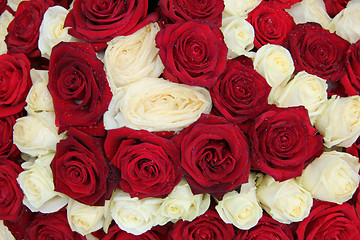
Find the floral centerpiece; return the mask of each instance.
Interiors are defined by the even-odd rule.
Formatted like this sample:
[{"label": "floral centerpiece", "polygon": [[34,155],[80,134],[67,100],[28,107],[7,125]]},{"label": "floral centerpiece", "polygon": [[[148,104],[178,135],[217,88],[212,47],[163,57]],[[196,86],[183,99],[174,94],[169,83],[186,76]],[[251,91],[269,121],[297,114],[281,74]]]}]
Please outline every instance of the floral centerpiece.
[{"label": "floral centerpiece", "polygon": [[360,119],[360,0],[329,0],[219,0],[197,1],[173,0],[102,0],[36,0],[28,1],[0,0],[0,203],[0,239],[294,239],[360,239],[359,153]]}]

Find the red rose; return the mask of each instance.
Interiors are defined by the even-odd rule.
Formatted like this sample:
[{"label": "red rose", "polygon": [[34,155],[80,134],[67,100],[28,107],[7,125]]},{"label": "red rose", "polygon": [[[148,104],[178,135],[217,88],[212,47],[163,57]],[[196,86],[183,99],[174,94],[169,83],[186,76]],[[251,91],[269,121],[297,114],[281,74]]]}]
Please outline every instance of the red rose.
[{"label": "red rose", "polygon": [[346,61],[345,63],[346,73],[343,78],[340,79],[341,83],[345,89],[345,92],[349,95],[359,95],[360,93],[360,40],[354,44],[350,45],[350,46],[346,53]]},{"label": "red rose", "polygon": [[241,123],[249,119],[251,119],[263,112],[268,105],[267,97],[271,89],[264,78],[251,67],[244,66],[239,58],[227,61],[226,69],[216,82],[214,87],[210,88],[210,92],[215,109],[222,115],[230,121],[237,123]]},{"label": "red rose", "polygon": [[119,181],[118,172],[114,169],[110,168],[103,152],[103,141],[99,138],[92,137],[74,128],[70,128],[67,133],[67,138],[59,142],[57,146],[56,153],[52,161],[51,166],[54,181],[55,191],[63,193],[75,200],[84,204],[94,206],[103,206],[106,200],[110,199],[112,192]]},{"label": "red rose", "polygon": [[138,131],[123,127],[118,129],[109,130],[105,142],[105,149],[107,157],[111,160],[110,163],[120,169],[121,175],[121,180],[118,187],[129,194],[133,197],[145,198],[146,197],[164,197],[169,194],[172,190],[180,181],[182,177],[182,172],[180,166],[180,152],[176,145],[170,140],[156,135],[150,132],[143,130]]},{"label": "red rose", "polygon": [[126,0],[128,1],[121,0],[107,1],[85,0],[75,0],[72,8],[66,18],[64,26],[67,27],[71,27],[68,32],[75,37],[89,42],[98,43],[105,43],[117,36],[122,35],[127,35],[131,34],[137,30],[151,22],[152,21],[143,21],[147,14],[148,6],[148,0]]},{"label": "red rose", "polygon": [[1,81],[0,90],[0,117],[9,116],[21,112],[26,104],[25,100],[32,84],[30,76],[30,63],[26,56],[22,54],[4,54],[0,56],[0,83]]},{"label": "red rose", "polygon": [[50,239],[55,240],[86,240],[86,237],[81,235],[78,233],[72,231],[67,220],[66,212],[64,211],[48,214],[40,214],[30,225],[26,230],[24,240],[46,240]]},{"label": "red rose", "polygon": [[18,115],[11,115],[13,116],[9,116],[0,118],[0,137],[1,135],[0,142],[0,161],[5,159],[18,160],[19,157],[20,159],[20,153],[18,149],[14,143],[13,145],[13,127],[18,117]]},{"label": "red rose", "polygon": [[257,225],[252,228],[248,230],[241,230],[239,229],[236,233],[236,237],[232,240],[262,240],[266,239],[271,240],[275,239],[288,240],[293,240],[294,238],[291,230],[289,226],[285,224],[279,223],[279,222],[275,220],[266,213],[264,213],[262,217],[257,224]]},{"label": "red rose", "polygon": [[223,221],[216,212],[209,210],[202,215],[196,218],[191,222],[180,220],[175,223],[169,234],[168,240],[196,240],[200,239],[219,240],[230,240],[235,236],[234,231],[233,225],[224,223]]},{"label": "red rose", "polygon": [[162,14],[172,22],[175,23],[181,21],[188,21],[193,19],[197,19],[208,22],[214,23],[220,27],[222,19],[222,12],[224,9],[224,4],[223,0],[196,1],[188,0],[160,0],[159,3],[160,9]]},{"label": "red rose", "polygon": [[84,126],[95,125],[101,120],[103,115],[107,109],[112,96],[106,77],[103,64],[96,56],[95,52],[90,43],[68,43],[62,42],[53,48],[50,60],[49,79],[48,89],[52,96],[56,117],[56,122],[57,126]]},{"label": "red rose", "polygon": [[346,152],[354,156],[359,158],[360,156],[360,136],[352,145],[351,147],[346,148]]},{"label": "red rose", "polygon": [[16,179],[21,171],[22,173],[22,168],[15,163],[9,160],[0,160],[0,220],[6,220],[13,221],[17,219],[23,209],[23,205],[22,201],[24,196],[22,191]]},{"label": "red rose", "polygon": [[222,33],[216,25],[204,23],[198,20],[193,20],[184,23],[182,22],[168,25],[157,34],[156,39],[156,44],[159,49],[159,55],[165,67],[163,76],[171,81],[191,85],[210,87],[214,84],[216,80],[225,68],[226,64],[227,48],[224,42]]},{"label": "red rose", "polygon": [[262,46],[268,44],[273,44],[282,45],[288,38],[291,31],[295,26],[295,23],[291,15],[286,12],[273,1],[262,1],[255,9],[250,12],[248,16],[247,21],[253,26],[255,33],[254,45],[258,49]]},{"label": "red rose", "polygon": [[298,224],[296,231],[297,239],[302,240],[306,239],[310,240],[325,239],[344,239],[351,240],[360,239],[360,222],[359,218],[356,214],[354,207],[346,203],[339,205],[334,203],[318,201],[314,201],[314,204],[308,217]]},{"label": "red rose", "polygon": [[324,0],[326,11],[331,18],[335,17],[339,12],[345,8],[350,0]]},{"label": "red rose", "polygon": [[24,53],[27,57],[32,58],[40,57],[41,53],[38,47],[39,29],[45,12],[49,5],[44,1],[38,0],[40,1],[24,1],[19,4],[16,12],[15,17],[10,23],[8,27],[8,34],[5,39],[7,46],[9,52],[16,53]]},{"label": "red rose", "polygon": [[292,7],[291,6],[303,0],[274,0],[274,2],[282,8],[284,9],[288,9]]},{"label": "red rose", "polygon": [[109,228],[108,233],[100,240],[160,240],[160,238],[151,230],[148,231],[140,235],[134,235],[126,232],[122,230],[116,224]]},{"label": "red rose", "polygon": [[291,33],[287,45],[287,47],[293,58],[296,71],[305,71],[308,73],[316,75],[324,79],[334,82],[340,80],[345,73],[345,63],[346,51],[351,44],[334,33],[331,33],[327,30],[323,29],[319,23],[307,23],[297,25]]},{"label": "red rose", "polygon": [[181,144],[181,165],[184,169],[186,178],[194,194],[203,193],[208,193],[213,194],[220,199],[223,194],[234,189],[243,183],[247,183],[250,170],[249,153],[249,149],[247,140],[243,133],[237,125],[228,121],[224,118],[212,115],[202,115],[199,120],[183,130],[175,139]]},{"label": "red rose", "polygon": [[24,239],[25,232],[27,228],[32,222],[34,218],[34,216],[38,214],[39,213],[34,213],[26,207],[24,206],[21,212],[17,217],[15,221],[10,221],[6,220],[3,222],[4,224],[8,229],[14,237],[16,239]]},{"label": "red rose", "polygon": [[311,125],[307,111],[303,106],[299,107],[279,108],[274,105],[272,108],[255,118],[254,125],[250,134],[252,141],[252,167],[274,177],[275,181],[283,181],[295,177],[300,176],[305,165],[323,153],[323,137],[317,134],[317,130]]}]

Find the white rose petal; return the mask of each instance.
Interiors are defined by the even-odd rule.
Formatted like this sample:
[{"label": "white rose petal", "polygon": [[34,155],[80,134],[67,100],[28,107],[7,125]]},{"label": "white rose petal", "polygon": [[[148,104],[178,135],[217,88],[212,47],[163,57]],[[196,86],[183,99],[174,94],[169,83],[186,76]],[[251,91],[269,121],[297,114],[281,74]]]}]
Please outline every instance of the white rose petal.
[{"label": "white rose petal", "polygon": [[190,187],[184,178],[172,191],[164,200],[160,207],[158,215],[157,220],[160,225],[164,225],[170,221],[175,222],[180,219],[188,221],[194,220],[197,216],[201,215],[206,212],[209,207],[210,203],[210,194],[201,194],[193,195]]},{"label": "white rose petal", "polygon": [[67,216],[69,224],[72,230],[79,233],[84,236],[100,229],[103,228],[104,222],[105,221],[104,214],[104,206],[90,206],[83,204],[71,199],[67,207]]},{"label": "white rose petal", "polygon": [[281,182],[275,181],[270,175],[265,175],[262,179],[260,178],[260,183],[258,183],[257,196],[264,210],[269,214],[276,220],[282,223],[288,224],[294,222],[300,222],[309,215],[313,202],[311,194],[297,183],[295,179],[291,179]]},{"label": "white rose petal", "polygon": [[360,1],[358,0],[352,0],[347,4],[346,8],[345,8],[337,14],[331,22],[330,25],[330,31],[335,32],[339,36],[345,39],[351,43],[356,43],[360,38]]},{"label": "white rose petal", "polygon": [[53,175],[50,166],[52,160],[55,154],[49,154],[44,156],[40,157],[33,162],[23,162],[22,167],[25,171],[21,172],[18,177],[17,180],[20,186],[24,193],[23,203],[33,212],[51,213],[57,211],[66,205],[69,199],[64,195],[54,191]]},{"label": "white rose petal", "polygon": [[324,145],[329,148],[336,146],[345,147],[349,147],[356,141],[360,134],[360,96],[356,96],[344,97],[341,98],[334,95],[331,99],[326,102],[324,111],[320,114],[316,120],[315,124],[315,128],[324,136]]},{"label": "white rose petal", "polygon": [[157,23],[151,23],[136,32],[128,36],[119,36],[108,42],[108,46],[105,52],[104,60],[106,72],[111,90],[115,93],[117,88],[128,84],[147,77],[159,77],[163,71],[164,67],[158,54],[159,49],[155,45],[155,35],[159,32],[160,28]]},{"label": "white rose petal", "polygon": [[324,104],[327,100],[327,85],[326,80],[320,78],[314,75],[306,73],[307,72],[303,71],[296,74],[296,76],[283,87],[279,87],[274,91],[273,98],[277,106],[282,107],[304,106],[308,111],[309,117],[313,125],[317,117],[321,114],[324,109],[325,104]]},{"label": "white rose petal", "polygon": [[336,202],[334,203],[341,204],[352,198],[353,195],[359,185],[360,177],[358,173],[360,168],[359,159],[347,153],[332,151],[330,152],[324,152],[320,157],[316,159],[304,169],[301,177],[297,178],[300,185],[301,185],[311,193],[313,197],[323,201]]},{"label": "white rose petal", "polygon": [[252,25],[243,17],[233,16],[230,17],[224,18],[222,20],[222,27],[220,28],[224,36],[225,43],[228,48],[228,54],[226,58],[231,59],[236,57],[242,55],[252,58],[255,56],[255,52],[248,52],[253,49],[254,45],[254,41],[255,33]]},{"label": "white rose petal", "polygon": [[7,227],[3,224],[3,220],[0,220],[0,239],[3,240],[15,240],[14,236],[11,233]]},{"label": "white rose petal", "polygon": [[136,197],[131,199],[130,195],[120,190],[116,189],[113,194],[109,206],[109,212],[119,228],[129,233],[136,235],[140,235],[145,232],[149,230],[154,226],[158,224],[156,220],[156,216],[159,208],[163,200],[160,198],[145,198],[140,200]]},{"label": "white rose petal", "polygon": [[17,119],[17,120],[14,126],[13,138],[14,144],[18,147],[20,151],[34,157],[48,154],[56,151],[56,146],[59,141],[64,137],[64,134],[58,135],[58,129],[55,125],[55,114],[52,112],[43,112],[30,115]]},{"label": "white rose petal", "polygon": [[327,13],[326,10],[324,2],[321,0],[302,0],[302,1],[295,4],[291,6],[292,7],[286,11],[293,17],[293,18],[296,24],[299,24],[309,22],[315,22],[320,24],[324,29],[328,29],[331,21],[331,19]]},{"label": "white rose petal", "polygon": [[113,97],[109,105],[109,109],[104,115],[104,125],[107,130],[112,129],[119,128],[124,126],[135,129],[144,129],[150,131],[178,131],[188,126],[199,118],[202,113],[209,113],[211,109],[211,98],[207,89],[199,87],[187,86],[188,85],[174,83],[163,79],[153,78],[146,78],[118,89],[118,91]]},{"label": "white rose petal", "polygon": [[7,45],[5,41],[5,38],[8,33],[7,29],[9,24],[14,18],[14,16],[6,10],[1,14],[0,19],[0,55],[8,53],[7,52]]},{"label": "white rose petal", "polygon": [[50,59],[51,52],[53,47],[59,43],[63,41],[64,42],[71,42],[78,41],[77,39],[68,34],[69,27],[64,28],[64,22],[67,15],[69,11],[61,6],[54,6],[48,8],[44,15],[39,31],[39,37],[38,46],[40,51],[43,57]]},{"label": "white rose petal", "polygon": [[232,16],[241,16],[246,18],[249,12],[251,12],[256,6],[260,4],[262,0],[224,0],[224,3],[225,7],[223,13],[223,17]]},{"label": "white rose petal", "polygon": [[227,223],[232,224],[238,228],[243,230],[247,230],[253,227],[257,224],[259,220],[262,216],[262,209],[259,204],[256,195],[255,177],[250,173],[249,182],[241,185],[241,189],[240,193],[233,191],[228,193],[224,195],[222,200],[218,202],[218,204],[215,208],[224,222]]},{"label": "white rose petal", "polygon": [[22,1],[27,1],[25,0],[7,0],[7,4],[11,9],[12,7],[12,10],[16,11],[18,6]]}]

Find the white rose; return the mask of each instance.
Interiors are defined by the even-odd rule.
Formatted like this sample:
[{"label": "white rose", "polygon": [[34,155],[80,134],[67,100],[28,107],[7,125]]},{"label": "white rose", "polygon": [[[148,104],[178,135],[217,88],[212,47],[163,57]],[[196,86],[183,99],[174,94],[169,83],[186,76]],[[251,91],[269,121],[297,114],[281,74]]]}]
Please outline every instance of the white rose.
[{"label": "white rose", "polygon": [[32,81],[32,86],[28,94],[26,99],[27,105],[25,108],[28,112],[33,112],[49,111],[54,112],[52,97],[47,87],[48,81],[48,71],[46,70],[39,70],[31,69],[30,73]]},{"label": "white rose", "polygon": [[337,14],[331,22],[330,25],[330,31],[335,32],[339,36],[345,39],[351,43],[353,43],[357,42],[360,38],[360,1],[358,0],[351,0],[347,5],[342,11]]},{"label": "white rose", "polygon": [[8,53],[7,52],[7,45],[5,41],[5,38],[8,33],[7,29],[9,24],[14,18],[15,17],[6,10],[1,14],[0,19],[0,55]]},{"label": "white rose", "polygon": [[44,15],[39,31],[39,36],[38,47],[41,52],[43,58],[44,57],[50,59],[51,52],[53,47],[59,43],[63,41],[64,42],[69,42],[78,41],[77,39],[68,34],[69,27],[64,28],[64,22],[67,15],[69,11],[61,6],[54,6],[48,8]]},{"label": "white rose", "polygon": [[13,128],[13,141],[20,151],[34,157],[48,154],[51,152],[55,152],[57,143],[63,138],[64,134],[58,136],[58,129],[55,125],[55,114],[52,112],[42,112],[20,118],[18,118]]},{"label": "white rose", "polygon": [[360,168],[359,159],[347,153],[333,151],[329,152],[324,152],[320,157],[316,159],[304,169],[301,177],[297,178],[297,182],[311,193],[313,197],[323,201],[336,202],[334,203],[341,204],[349,200],[359,186],[360,177],[358,173]]},{"label": "white rose", "polygon": [[91,206],[80,203],[74,200],[70,199],[67,208],[67,218],[70,226],[72,230],[79,233],[84,236],[85,235],[103,228],[104,222],[105,221],[104,214],[104,206]]},{"label": "white rose", "polygon": [[18,177],[17,180],[20,186],[24,193],[23,203],[33,212],[51,213],[57,211],[66,205],[69,199],[64,195],[54,191],[53,175],[50,166],[52,160],[55,154],[48,154],[40,157],[33,162],[24,162],[21,166],[25,171],[21,172]]},{"label": "white rose", "polygon": [[325,109],[319,116],[316,120],[315,124],[315,128],[324,136],[324,145],[329,148],[333,147],[331,146],[349,147],[356,141],[360,134],[360,96],[340,97],[333,96],[326,104]]},{"label": "white rose", "polygon": [[309,22],[315,22],[320,24],[324,29],[328,29],[329,25],[330,25],[331,19],[327,13],[326,10],[324,2],[321,0],[304,0],[302,1],[297,3],[291,6],[292,7],[286,11],[293,17],[293,18],[296,24],[299,24]]},{"label": "white rose", "polygon": [[229,192],[224,195],[222,199],[215,208],[224,222],[227,223],[232,224],[238,228],[243,230],[247,230],[253,227],[257,224],[259,220],[262,216],[262,209],[259,204],[256,195],[255,177],[254,174],[250,174],[248,183],[242,184],[240,194],[236,191]]},{"label": "white rose", "polygon": [[257,196],[264,210],[269,214],[276,220],[282,223],[288,224],[293,222],[297,222],[301,221],[309,215],[313,202],[311,194],[297,183],[295,179],[291,179],[281,182],[275,181],[271,176],[266,175],[261,179],[260,177],[257,192]]},{"label": "white rose", "polygon": [[296,76],[283,87],[280,87],[274,91],[273,97],[275,102],[277,106],[282,107],[304,106],[308,111],[309,117],[313,125],[316,119],[322,112],[324,110],[325,104],[324,104],[327,100],[327,85],[326,80],[320,78],[314,75],[306,73],[307,72],[303,71],[296,74]]},{"label": "white rose", "polygon": [[117,88],[147,77],[159,77],[163,71],[164,67],[158,54],[159,49],[155,45],[155,36],[160,30],[158,23],[151,23],[128,36],[119,36],[108,42],[108,46],[105,52],[104,61],[106,72],[110,86],[113,92],[115,92]]},{"label": "white rose", "polygon": [[153,78],[146,78],[118,89],[118,91],[113,97],[109,105],[109,109],[104,115],[104,125],[107,130],[112,129],[119,128],[124,126],[135,129],[144,129],[150,131],[178,131],[188,126],[199,118],[202,113],[209,113],[211,109],[211,98],[207,89],[199,87],[188,86],[183,84],[174,83],[163,79]]},{"label": "white rose", "polygon": [[131,199],[130,195],[120,190],[116,189],[113,194],[109,206],[108,211],[120,229],[132,234],[136,235],[140,235],[145,232],[149,230],[154,226],[158,224],[156,220],[156,216],[159,208],[163,200],[160,198],[149,198],[139,199],[136,197]]},{"label": "white rose", "polygon": [[231,59],[236,57],[242,55],[252,58],[255,56],[255,52],[248,52],[253,49],[254,45],[254,41],[255,33],[253,28],[251,24],[247,21],[246,21],[244,17],[235,16],[231,16],[222,19],[222,27],[220,28],[224,36],[224,40],[227,47],[228,47],[228,51],[227,58]]},{"label": "white rose", "polygon": [[224,0],[224,3],[225,7],[223,13],[223,17],[232,16],[241,16],[246,18],[249,12],[251,12],[256,6],[260,4],[262,0]]},{"label": "white rose", "polygon": [[7,227],[3,224],[3,220],[0,220],[0,239],[5,240],[15,240],[14,236],[11,233]]},{"label": "white rose", "polygon": [[175,222],[180,219],[188,221],[194,220],[197,216],[201,215],[206,212],[209,207],[210,203],[210,194],[201,194],[193,195],[190,187],[184,178],[172,191],[164,200],[160,207],[159,212],[157,217],[159,225],[164,225],[168,222],[171,221]]},{"label": "white rose", "polygon": [[290,52],[282,46],[272,44],[268,44],[261,47],[256,53],[254,61],[254,69],[258,72],[265,78],[267,82],[272,88],[276,88],[282,84],[286,84],[292,75],[295,69],[293,61]]}]

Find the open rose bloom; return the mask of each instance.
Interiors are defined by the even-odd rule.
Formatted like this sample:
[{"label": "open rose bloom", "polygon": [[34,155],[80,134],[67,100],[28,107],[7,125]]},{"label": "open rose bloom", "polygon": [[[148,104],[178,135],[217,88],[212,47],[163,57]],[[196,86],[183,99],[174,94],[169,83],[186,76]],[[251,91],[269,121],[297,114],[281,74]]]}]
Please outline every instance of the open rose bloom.
[{"label": "open rose bloom", "polygon": [[256,239],[321,240],[325,239],[360,240],[360,17],[360,0],[50,0],[0,0],[0,240],[74,240],[142,239],[147,240],[225,240]]}]

